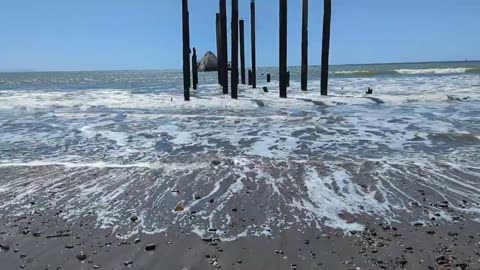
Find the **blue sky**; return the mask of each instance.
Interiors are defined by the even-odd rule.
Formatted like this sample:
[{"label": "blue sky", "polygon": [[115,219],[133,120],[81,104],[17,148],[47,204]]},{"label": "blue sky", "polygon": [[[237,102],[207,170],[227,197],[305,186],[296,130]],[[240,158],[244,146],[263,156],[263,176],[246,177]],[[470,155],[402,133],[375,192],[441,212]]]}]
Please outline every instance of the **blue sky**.
[{"label": "blue sky", "polygon": [[[181,0],[85,0],[77,1],[55,0],[0,0],[0,70],[100,70],[123,69],[164,69],[181,67]],[[480,0],[333,0],[331,64],[340,64],[480,59],[480,37],[478,28],[480,24]],[[257,0],[257,60],[260,66],[278,66],[278,0]],[[209,50],[215,51],[215,14],[218,9],[218,0],[190,0],[192,46],[196,46],[201,55]],[[289,0],[289,65],[300,65],[301,0]],[[322,0],[310,0],[310,64],[320,64],[323,4]],[[249,0],[240,0],[240,16],[246,19],[246,34],[249,38]],[[247,51],[251,48],[247,37]]]}]

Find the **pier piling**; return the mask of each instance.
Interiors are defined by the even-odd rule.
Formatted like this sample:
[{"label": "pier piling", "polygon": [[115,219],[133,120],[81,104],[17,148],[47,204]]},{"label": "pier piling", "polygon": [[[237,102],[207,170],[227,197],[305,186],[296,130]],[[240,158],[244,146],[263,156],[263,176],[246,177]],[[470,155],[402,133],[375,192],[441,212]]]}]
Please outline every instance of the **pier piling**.
[{"label": "pier piling", "polygon": [[240,36],[240,64],[241,84],[246,85],[246,77],[245,56],[245,46],[244,25],[244,21],[242,18],[239,22]]},{"label": "pier piling", "polygon": [[227,40],[227,7],[226,0],[219,0],[220,8],[220,27],[221,47],[220,45],[221,51],[221,68],[223,87],[223,94],[228,94],[228,58],[227,45],[228,47]]},{"label": "pier piling", "polygon": [[302,9],[302,41],[301,48],[302,46],[301,63],[301,90],[305,91],[307,90],[308,76],[308,20],[309,10],[308,12],[309,4],[309,0],[303,0]]},{"label": "pier piling", "polygon": [[267,74],[267,81],[268,83],[271,82],[271,74]]},{"label": "pier piling", "polygon": [[328,95],[328,83],[329,61],[330,38],[331,18],[331,0],[324,0],[324,12],[323,27],[322,50],[322,55],[321,78],[321,95]]},{"label": "pier piling", "polygon": [[232,51],[231,70],[231,97],[234,99],[238,99],[238,79],[239,75],[238,68],[238,60],[239,42],[238,38],[239,38],[238,28],[239,20],[238,4],[238,0],[232,0],[231,5],[232,5],[231,9],[232,13],[231,24],[231,47]]},{"label": "pier piling", "polygon": [[281,98],[287,98],[287,35],[287,0],[280,0],[279,17],[280,21],[279,34],[279,49],[280,47],[279,54],[279,84],[280,82],[279,90],[279,94]]},{"label": "pier piling", "polygon": [[251,86],[253,81],[252,78],[252,70],[249,69],[248,72],[248,85]]},{"label": "pier piling", "polygon": [[182,0],[182,21],[183,43],[183,68],[184,90],[184,100],[189,102],[190,98],[190,44],[189,17],[188,4],[188,0]]},{"label": "pier piling", "polygon": [[256,36],[256,18],[255,5],[255,1],[251,0],[250,6],[251,24],[251,58],[252,64],[251,62],[252,68],[252,79],[251,84],[254,89],[256,88]]},{"label": "pier piling", "polygon": [[222,86],[223,86],[222,78],[221,65],[222,60],[221,59],[221,39],[220,32],[221,34],[220,21],[220,13],[216,13],[216,36],[217,56],[217,66],[218,80],[218,84]]},{"label": "pier piling", "polygon": [[197,89],[198,81],[198,70],[197,53],[195,47],[193,49],[192,62],[192,66],[193,84],[193,89],[195,90]]}]

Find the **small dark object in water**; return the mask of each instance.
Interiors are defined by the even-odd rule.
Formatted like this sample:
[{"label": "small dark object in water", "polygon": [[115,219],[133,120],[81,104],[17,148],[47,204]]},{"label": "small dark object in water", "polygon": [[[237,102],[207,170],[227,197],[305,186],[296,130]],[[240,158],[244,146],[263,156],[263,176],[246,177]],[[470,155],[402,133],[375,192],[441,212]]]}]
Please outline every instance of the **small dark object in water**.
[{"label": "small dark object in water", "polygon": [[132,216],[131,218],[130,216],[130,221],[134,223],[138,221],[138,217],[136,216]]},{"label": "small dark object in water", "polygon": [[263,91],[266,93],[268,93],[269,92],[267,87],[263,87]]},{"label": "small dark object in water", "polygon": [[369,95],[373,94],[373,89],[369,87],[368,88],[366,92],[367,95]]},{"label": "small dark object in water", "polygon": [[216,166],[220,165],[221,163],[221,161],[217,160],[213,160],[211,163],[211,165]]}]

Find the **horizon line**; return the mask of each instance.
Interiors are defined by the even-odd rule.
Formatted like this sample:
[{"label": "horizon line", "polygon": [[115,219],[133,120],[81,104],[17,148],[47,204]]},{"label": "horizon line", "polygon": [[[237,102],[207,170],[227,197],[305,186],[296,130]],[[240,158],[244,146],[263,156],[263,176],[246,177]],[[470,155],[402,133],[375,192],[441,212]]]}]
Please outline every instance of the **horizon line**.
[{"label": "horizon line", "polygon": [[[146,69],[102,69],[80,70],[23,70],[18,71],[12,70],[13,71],[4,70],[0,70],[0,74],[3,73],[46,73],[69,72],[110,72],[133,71],[182,71],[182,68],[148,68]],[[451,60],[441,61],[421,61],[399,62],[374,62],[370,63],[346,64],[333,64],[328,66],[353,66],[384,65],[407,64],[417,64],[440,63],[463,63],[480,62],[480,58],[479,60]],[[256,68],[275,68],[278,66],[260,66]],[[315,65],[309,65],[309,67],[321,67],[320,63]],[[290,65],[287,67],[300,67],[300,65]]]}]

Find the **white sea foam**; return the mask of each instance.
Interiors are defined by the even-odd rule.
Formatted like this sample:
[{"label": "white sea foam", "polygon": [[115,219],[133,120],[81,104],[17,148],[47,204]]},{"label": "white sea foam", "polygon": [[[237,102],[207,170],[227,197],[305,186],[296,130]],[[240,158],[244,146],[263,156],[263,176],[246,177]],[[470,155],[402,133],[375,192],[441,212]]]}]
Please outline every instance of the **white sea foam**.
[{"label": "white sea foam", "polygon": [[412,75],[417,74],[447,74],[466,73],[468,69],[469,68],[433,68],[429,69],[400,69],[394,70],[398,73],[403,74],[408,74]]},{"label": "white sea foam", "polygon": [[[448,200],[455,211],[467,215],[480,212],[478,153],[478,92],[469,86],[479,82],[475,76],[459,74],[448,76],[407,76],[401,79],[368,77],[332,79],[330,97],[319,96],[319,81],[310,81],[310,92],[300,92],[298,82],[292,81],[288,99],[278,99],[278,82],[268,83],[269,93],[241,86],[239,101],[223,95],[215,84],[202,85],[190,102],[184,102],[180,92],[137,92],[119,89],[101,89],[69,92],[0,90],[0,171],[0,208],[16,216],[33,211],[29,201],[34,198],[42,205],[64,210],[61,216],[71,222],[77,222],[89,212],[97,217],[97,227],[111,229],[127,238],[137,234],[161,233],[173,227],[179,227],[202,236],[214,235],[230,241],[245,236],[275,235],[276,231],[317,226],[320,230],[326,226],[347,231],[360,230],[365,226],[360,217],[386,222],[409,222],[429,219],[430,215],[440,214],[439,222],[451,222],[453,213],[427,205],[422,205],[429,213],[418,212],[409,205],[413,202],[421,204],[416,189],[425,189],[436,201]],[[141,221],[133,226],[129,220],[130,215],[137,215]],[[238,225],[242,218],[256,221],[243,227]],[[363,95],[367,87],[374,87],[374,96]],[[186,211],[176,213],[173,208],[180,202]],[[462,208],[462,200],[469,200],[469,205]]]}]

